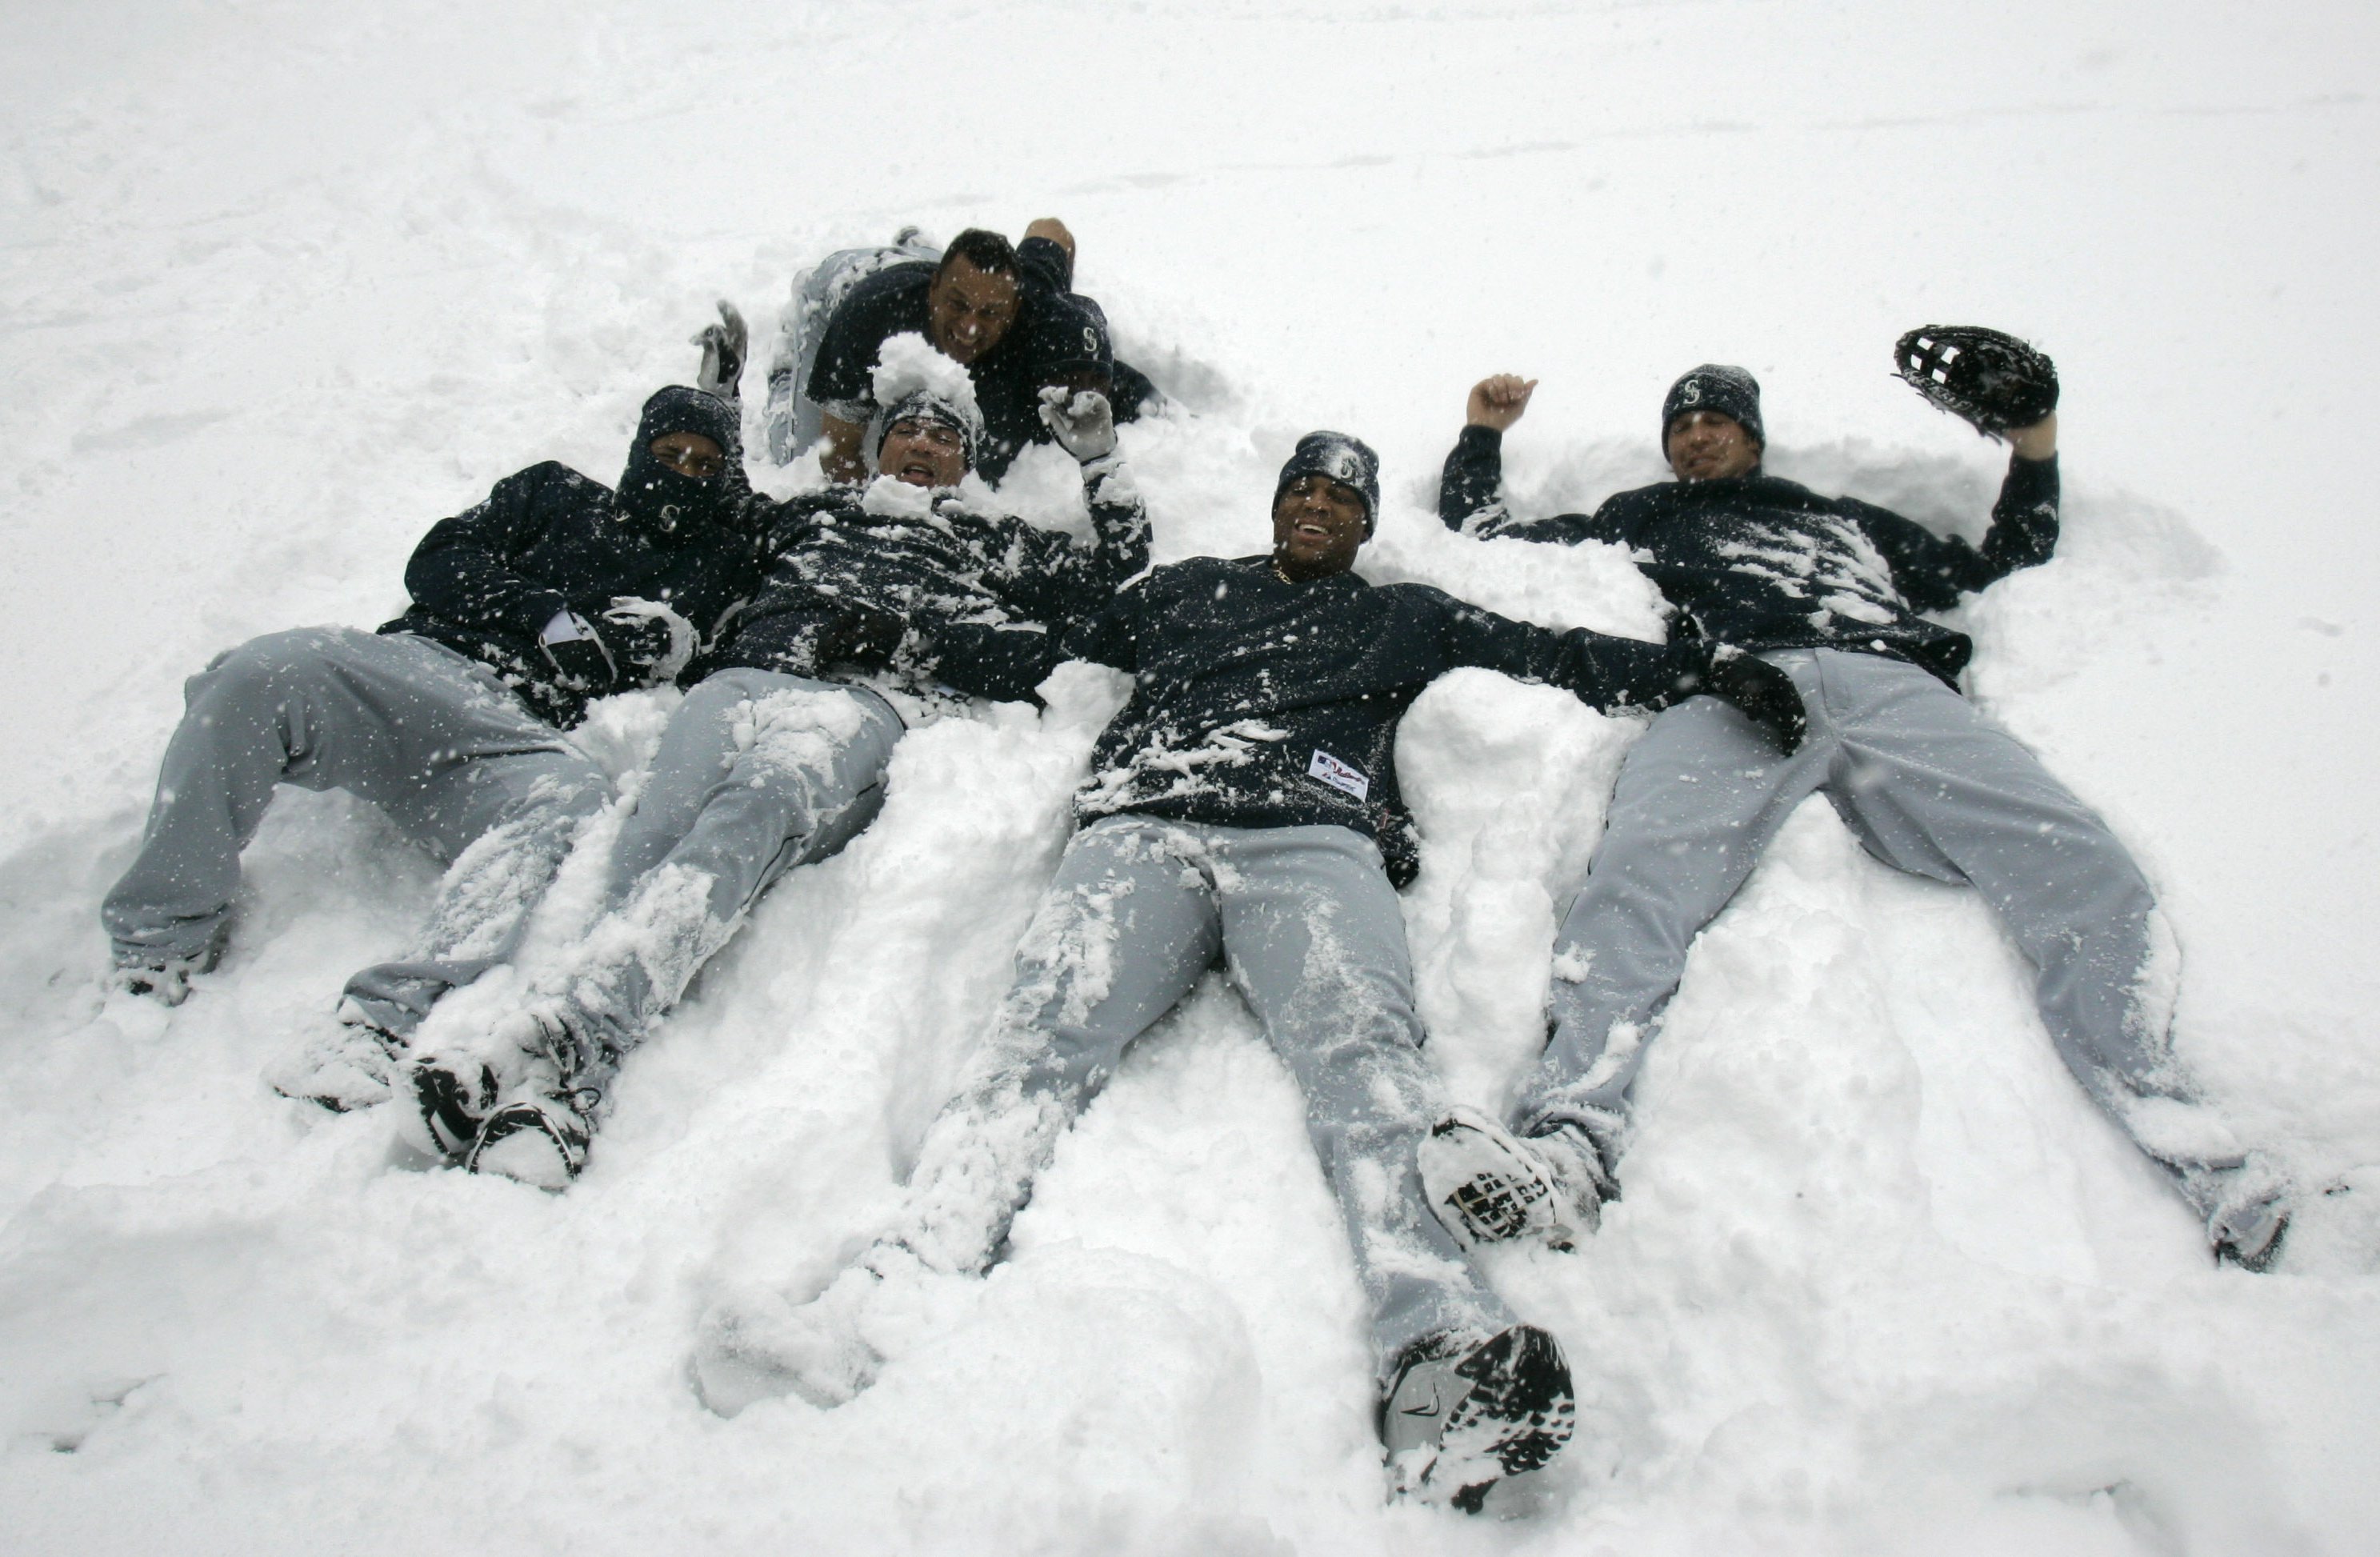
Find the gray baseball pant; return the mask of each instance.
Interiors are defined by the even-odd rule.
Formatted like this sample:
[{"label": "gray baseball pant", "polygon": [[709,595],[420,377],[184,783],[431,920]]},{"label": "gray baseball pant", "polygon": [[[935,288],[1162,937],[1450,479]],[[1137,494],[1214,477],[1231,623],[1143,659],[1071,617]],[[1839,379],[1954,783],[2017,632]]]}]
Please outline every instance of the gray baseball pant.
[{"label": "gray baseball pant", "polygon": [[1016,976],[985,1064],[929,1132],[892,1240],[942,1271],[982,1271],[1000,1258],[1009,1226],[1062,1131],[1108,1082],[1127,1046],[1184,996],[1219,954],[1305,1097],[1309,1137],[1337,1196],[1368,1304],[1382,1375],[1413,1341],[1447,1329],[1484,1336],[1513,1321],[1425,1205],[1414,1151],[1441,1109],[1422,1055],[1402,911],[1373,842],[1342,826],[1235,828],[1123,815],[1097,821],[1074,837],[1018,955]]},{"label": "gray baseball pant", "polygon": [[219,940],[240,879],[239,856],[260,825],[276,784],[348,791],[377,805],[417,844],[448,865],[429,918],[405,958],[362,970],[348,982],[345,995],[370,1022],[399,1035],[410,1033],[438,997],[509,956],[583,820],[608,804],[612,786],[599,769],[532,713],[484,665],[419,636],[320,626],[267,635],[223,654],[186,684],[186,713],[168,747],[140,856],[103,902],[103,921],[122,960],[202,957]]},{"label": "gray baseball pant", "polygon": [[772,463],[784,465],[812,445],[823,433],[823,409],[807,395],[809,379],[827,328],[837,308],[859,281],[893,263],[917,260],[940,261],[942,250],[920,241],[912,231],[904,240],[883,248],[836,251],[799,276],[781,320],[779,339],[771,367],[764,419],[766,444]]},{"label": "gray baseball pant", "polygon": [[1589,876],[1556,937],[1548,1047],[1515,1113],[1524,1132],[1555,1121],[1582,1126],[1610,1166],[1617,1157],[1632,1087],[1695,936],[1731,899],[1786,817],[1813,791],[1822,792],[1869,852],[1891,866],[1945,882],[1975,886],[2034,968],[2038,1010],[2061,1058],[2095,1101],[2211,1215],[2227,1198],[2245,1156],[2196,1092],[2170,1049],[2169,1024],[2179,962],[2147,883],[2120,842],[2025,748],[1924,668],[1880,655],[1818,649],[1766,653],[1800,688],[1809,719],[1806,743],[1786,758],[1740,712],[1713,698],[1694,698],[1661,713],[1624,761]]},{"label": "gray baseball pant", "polygon": [[865,828],[882,807],[885,772],[905,725],[886,699],[867,688],[754,669],[730,669],[708,676],[688,694],[667,725],[642,791],[617,835],[609,862],[607,909],[565,969],[540,984],[574,1033],[593,1040],[577,1083],[601,1089],[616,1059],[641,1040],[711,955],[726,943],[766,888],[786,870],[832,856]]}]

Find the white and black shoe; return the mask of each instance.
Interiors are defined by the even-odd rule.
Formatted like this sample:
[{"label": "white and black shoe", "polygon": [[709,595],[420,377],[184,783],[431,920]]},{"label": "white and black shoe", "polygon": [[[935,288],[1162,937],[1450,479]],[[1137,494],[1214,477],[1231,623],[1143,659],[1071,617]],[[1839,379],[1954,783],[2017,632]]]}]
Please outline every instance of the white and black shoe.
[{"label": "white and black shoe", "polygon": [[2196,1187],[2211,1205],[2207,1217],[2207,1235],[2216,1261],[2260,1273],[2269,1271],[2279,1259],[2297,1201],[2296,1186],[2290,1175],[2265,1152],[2252,1150],[2238,1168],[2205,1174],[2194,1183],[2186,1178],[2186,1187]]},{"label": "white and black shoe", "polygon": [[105,979],[106,988],[153,1001],[165,1007],[178,1006],[189,997],[191,979],[212,971],[218,966],[226,943],[228,921],[219,925],[206,945],[195,954],[182,956],[154,955],[147,949],[118,944],[113,950],[111,967]]},{"label": "white and black shoe", "polygon": [[1566,1249],[1598,1227],[1601,1202],[1617,1195],[1592,1142],[1572,1125],[1555,1125],[1528,1138],[1517,1137],[1478,1110],[1458,1105],[1438,1123],[1417,1147],[1417,1162],[1427,1199],[1442,1224],[1467,1247],[1535,1236],[1556,1249]]},{"label": "white and black shoe", "polygon": [[577,1039],[557,1011],[542,1006],[510,1015],[476,1045],[427,1053],[415,1061],[408,1074],[414,1101],[405,1132],[418,1149],[453,1162],[462,1162],[473,1150],[485,1125],[500,1107],[516,1101],[567,1094],[584,1066]]},{"label": "white and black shoe", "polygon": [[1559,1344],[1548,1332],[1518,1323],[1483,1341],[1451,1332],[1425,1338],[1405,1352],[1380,1406],[1378,1427],[1387,1454],[1392,1493],[1477,1513],[1496,1482],[1540,1469],[1570,1441],[1575,1431],[1575,1402],[1570,1372]]},{"label": "white and black shoe", "polygon": [[592,1131],[592,1117],[601,1097],[590,1089],[521,1097],[505,1102],[488,1114],[464,1162],[468,1172],[500,1175],[551,1191],[566,1190],[585,1166]]},{"label": "white and black shoe", "polygon": [[327,1029],[311,1035],[263,1072],[263,1079],[278,1095],[340,1113],[358,1111],[386,1101],[392,1096],[401,1067],[406,1045],[397,1036],[367,1022],[341,1019],[329,1024]]},{"label": "white and black shoe", "polygon": [[473,1148],[488,1117],[496,1110],[502,1081],[492,1065],[473,1055],[432,1055],[417,1060],[408,1074],[413,1105],[406,1113],[403,1132],[417,1148],[450,1162],[460,1162]]}]

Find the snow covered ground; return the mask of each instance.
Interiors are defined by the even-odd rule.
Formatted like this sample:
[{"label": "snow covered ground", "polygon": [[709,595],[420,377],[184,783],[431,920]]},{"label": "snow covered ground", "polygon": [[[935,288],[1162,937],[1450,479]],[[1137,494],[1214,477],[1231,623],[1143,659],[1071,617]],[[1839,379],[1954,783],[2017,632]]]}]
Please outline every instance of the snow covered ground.
[{"label": "snow covered ground", "polygon": [[[2370,257],[2380,249],[2380,18],[2363,6],[1645,3],[773,5],[94,0],[17,10],[0,34],[0,526],[8,559],[0,875],[0,1543],[13,1551],[1630,1552],[2362,1554],[2380,1547],[2380,976],[2371,417],[2380,396]],[[1658,394],[1695,361],[1742,360],[1764,380],[1774,469],[1957,528],[1981,521],[1995,454],[1888,377],[1892,337],[1926,321],[2000,323],[2046,345],[2066,374],[2067,544],[1968,610],[1975,695],[2115,821],[2158,882],[2190,957],[2180,1042],[2243,1123],[2324,1184],[2279,1275],[2213,1270],[2189,1218],[2061,1072],[2030,1009],[2022,968],[1973,897],[1885,870],[1814,803],[1701,946],[1646,1077],[1625,1199],[1581,1253],[1500,1258],[1502,1289],[1567,1342],[1584,1419],[1533,1517],[1501,1525],[1381,1503],[1354,1277],[1287,1079],[1232,995],[1211,984],[1146,1042],[1059,1153],[1002,1270],[854,1405],[706,1415],[684,1376],[695,1316],[739,1283],[817,1284],[889,1203],[906,1156],[995,1003],[1112,684],[1063,672],[1048,712],[941,724],[904,743],[884,816],[846,855],[784,882],[625,1078],[587,1179],[563,1198],[407,1162],[383,1116],[333,1117],[273,1098],[256,1077],[424,907],[435,871],[364,806],[290,792],[267,821],[226,965],[174,1013],[101,995],[97,897],[129,856],[183,677],[230,643],[291,624],[383,620],[419,531],[539,456],[613,476],[643,395],[693,369],[686,338],[722,295],[770,319],[794,270],[828,247],[1057,213],[1079,235],[1082,282],[1184,411],[1125,433],[1168,557],[1257,547],[1272,472],[1298,432],[1341,425],[1381,448],[1390,498],[1370,573],[1428,579],[1545,622],[1651,631],[1652,596],[1616,558],[1450,538],[1426,506],[1470,382],[1509,369],[1546,381],[1510,448],[1524,501],[1574,505],[1655,477]],[[1427,847],[1408,911],[1438,1064],[1457,1094],[1498,1101],[1527,1061],[1556,906],[1581,876],[1631,724],[1478,672],[1427,694],[1399,748]],[[657,695],[610,704],[591,736],[627,772],[667,710]],[[1026,511],[1052,509],[1065,472],[1028,458],[1009,483]],[[550,955],[587,883],[570,881],[535,955]]]}]

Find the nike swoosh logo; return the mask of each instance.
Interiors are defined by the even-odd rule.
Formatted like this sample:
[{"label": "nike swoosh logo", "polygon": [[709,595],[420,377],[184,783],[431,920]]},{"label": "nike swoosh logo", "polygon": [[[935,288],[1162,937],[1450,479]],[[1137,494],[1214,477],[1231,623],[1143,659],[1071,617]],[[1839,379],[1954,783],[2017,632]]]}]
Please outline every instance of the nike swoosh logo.
[{"label": "nike swoosh logo", "polygon": [[1417,1406],[1402,1408],[1401,1414],[1411,1417],[1432,1417],[1441,1415],[1442,1407],[1437,1386],[1433,1384],[1432,1398],[1427,1407]]}]

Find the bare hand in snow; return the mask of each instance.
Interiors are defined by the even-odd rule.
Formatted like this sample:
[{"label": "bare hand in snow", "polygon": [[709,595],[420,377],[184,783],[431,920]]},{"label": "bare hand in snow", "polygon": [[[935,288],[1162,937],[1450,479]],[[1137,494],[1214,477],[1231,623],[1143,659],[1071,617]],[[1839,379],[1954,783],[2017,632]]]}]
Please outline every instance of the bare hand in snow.
[{"label": "bare hand in snow", "polygon": [[1467,424],[1502,431],[1508,430],[1523,417],[1538,381],[1525,380],[1514,374],[1496,374],[1484,379],[1473,387],[1468,397]]}]

